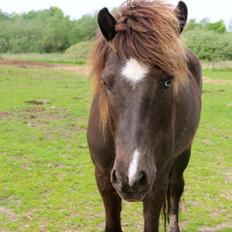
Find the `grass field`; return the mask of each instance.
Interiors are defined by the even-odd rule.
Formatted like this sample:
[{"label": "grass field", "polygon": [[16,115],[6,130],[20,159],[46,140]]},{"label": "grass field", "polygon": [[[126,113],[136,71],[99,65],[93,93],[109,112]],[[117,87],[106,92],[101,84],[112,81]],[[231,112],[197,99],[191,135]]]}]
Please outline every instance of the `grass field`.
[{"label": "grass field", "polygon": [[86,58],[83,53],[85,52],[83,50],[81,55],[80,53],[80,56],[74,55],[74,51],[72,54],[72,50],[70,49],[71,51],[66,53],[56,53],[46,54],[28,53],[12,54],[8,53],[0,54],[0,61],[1,59],[8,60],[27,61],[41,62],[45,62],[51,64],[77,64],[81,65],[86,63]]},{"label": "grass field", "polygon": [[[103,231],[104,223],[104,214],[102,202],[95,185],[93,170],[88,151],[86,139],[86,132],[88,113],[91,99],[89,77],[72,72],[43,68],[30,68],[11,66],[0,66],[0,186],[0,232],[17,231],[42,231],[64,231],[91,232]],[[181,215],[181,225],[184,232],[212,232],[216,231],[227,232],[232,231],[232,114],[232,84],[227,83],[218,85],[209,83],[204,85],[202,118],[200,127],[193,148],[191,161],[185,175],[186,179],[186,188]],[[142,231],[143,222],[141,203],[123,203],[123,227],[125,232]],[[204,74],[213,79],[232,80],[232,71],[220,73],[206,70]]]},{"label": "grass field", "polygon": [[[0,59],[11,60],[24,61],[45,62],[51,64],[77,64],[81,65],[85,64],[87,60],[94,45],[94,41],[84,41],[86,42],[81,42],[70,47],[64,52],[62,53],[46,53],[42,54],[32,53],[21,53],[17,54],[5,53],[0,54]],[[208,70],[220,70],[218,71],[226,70],[224,71],[232,70],[232,62],[231,60],[229,61],[216,61],[212,62],[206,61],[201,61],[201,62],[203,69]]]},{"label": "grass field", "polygon": [[232,69],[230,70],[224,69],[226,70],[222,70],[218,69],[220,70],[213,70],[215,71],[209,70],[205,70],[203,71],[203,75],[207,77],[211,77],[209,78],[215,80],[228,80],[232,81]]}]

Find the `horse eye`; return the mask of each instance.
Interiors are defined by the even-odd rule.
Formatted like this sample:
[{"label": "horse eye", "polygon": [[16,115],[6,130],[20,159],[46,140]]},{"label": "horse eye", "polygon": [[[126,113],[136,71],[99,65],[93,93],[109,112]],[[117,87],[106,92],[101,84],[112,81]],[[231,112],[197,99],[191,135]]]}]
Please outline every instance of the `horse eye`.
[{"label": "horse eye", "polygon": [[106,88],[107,84],[106,86],[106,81],[104,80],[102,80],[102,83]]},{"label": "horse eye", "polygon": [[171,87],[172,85],[172,80],[173,79],[169,78],[165,80],[164,83],[164,88],[166,89]]},{"label": "horse eye", "polygon": [[111,87],[112,89],[110,82],[109,84],[106,80],[102,80],[102,85],[104,85],[107,91],[111,91]]}]

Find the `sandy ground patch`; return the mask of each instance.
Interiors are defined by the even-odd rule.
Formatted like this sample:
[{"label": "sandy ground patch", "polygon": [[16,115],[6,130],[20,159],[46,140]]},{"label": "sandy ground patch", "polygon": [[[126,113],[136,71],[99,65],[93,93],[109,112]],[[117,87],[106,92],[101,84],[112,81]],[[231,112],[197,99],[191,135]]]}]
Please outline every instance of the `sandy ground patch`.
[{"label": "sandy ground patch", "polygon": [[214,227],[215,228],[209,227],[203,227],[198,231],[201,232],[214,232],[221,231],[225,229],[232,229],[232,224],[230,223],[224,223],[220,224]]},{"label": "sandy ground patch", "polygon": [[87,75],[89,74],[90,67],[87,65],[81,65],[57,64],[50,64],[42,62],[26,61],[8,60],[6,60],[0,59],[0,65],[11,65],[20,67],[25,68],[35,67],[40,68],[48,68],[62,70],[77,73]]},{"label": "sandy ground patch", "polygon": [[215,79],[211,79],[208,77],[203,77],[203,81],[204,83],[215,84],[223,84],[221,85],[228,84],[232,84],[232,80],[223,80]]},{"label": "sandy ground patch", "polygon": [[13,221],[17,219],[17,215],[10,209],[7,208],[3,206],[0,206],[0,214],[4,215],[8,220]]}]

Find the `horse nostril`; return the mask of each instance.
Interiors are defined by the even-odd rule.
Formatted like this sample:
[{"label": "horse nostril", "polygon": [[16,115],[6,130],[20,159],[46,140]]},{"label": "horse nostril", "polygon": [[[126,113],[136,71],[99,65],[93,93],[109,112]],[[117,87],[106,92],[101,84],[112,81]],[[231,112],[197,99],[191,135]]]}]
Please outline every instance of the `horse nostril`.
[{"label": "horse nostril", "polygon": [[143,171],[141,171],[138,177],[138,184],[141,186],[146,186],[147,182],[147,180],[146,173]]},{"label": "horse nostril", "polygon": [[117,181],[116,171],[114,169],[112,172],[111,180],[112,178],[111,182],[112,180],[112,183],[116,183]]}]

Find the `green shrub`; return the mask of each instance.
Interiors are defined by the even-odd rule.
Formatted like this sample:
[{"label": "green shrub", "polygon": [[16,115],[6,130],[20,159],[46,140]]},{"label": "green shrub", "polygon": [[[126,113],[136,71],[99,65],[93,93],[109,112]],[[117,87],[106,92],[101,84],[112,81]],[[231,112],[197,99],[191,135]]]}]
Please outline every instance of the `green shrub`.
[{"label": "green shrub", "polygon": [[74,44],[83,41],[88,41],[94,38],[96,34],[97,28],[97,22],[96,15],[84,15],[78,20],[72,22],[72,29],[70,33],[71,33],[71,40],[72,44]]},{"label": "green shrub", "polygon": [[192,30],[185,32],[184,37],[185,42],[187,46],[188,47],[201,59],[212,61],[213,60],[228,60],[232,59],[232,33],[218,33],[214,31],[206,31],[198,29],[194,29],[196,30]]},{"label": "green shrub", "polygon": [[7,15],[0,11],[0,53],[7,52],[15,53],[30,52],[50,52],[63,51],[71,45],[70,39],[71,37],[72,21],[68,17],[64,16],[64,13],[59,8],[55,7],[51,7],[50,9],[39,11],[31,11],[27,13],[23,14],[17,14]]},{"label": "green shrub", "polygon": [[73,45],[65,51],[65,55],[70,58],[79,59],[83,59],[83,60],[87,59],[94,44],[94,41],[82,41],[84,42],[80,42],[74,45]]},{"label": "green shrub", "polygon": [[[88,56],[94,42],[88,42],[94,40],[97,28],[97,23],[96,14],[90,14],[82,16],[79,20],[71,20],[69,17],[65,16],[62,10],[56,7],[50,7],[49,9],[37,11],[32,11],[22,14],[9,14],[5,13],[0,10],[0,53],[49,53],[66,51],[65,54],[74,59],[86,59]],[[232,33],[227,32],[225,24],[222,20],[212,23],[208,19],[204,19],[199,22],[193,19],[188,22],[184,35],[187,46],[193,50],[197,54],[200,59],[211,60],[232,60]],[[231,29],[232,22],[228,28]],[[117,12],[117,9],[112,10]]]}]

